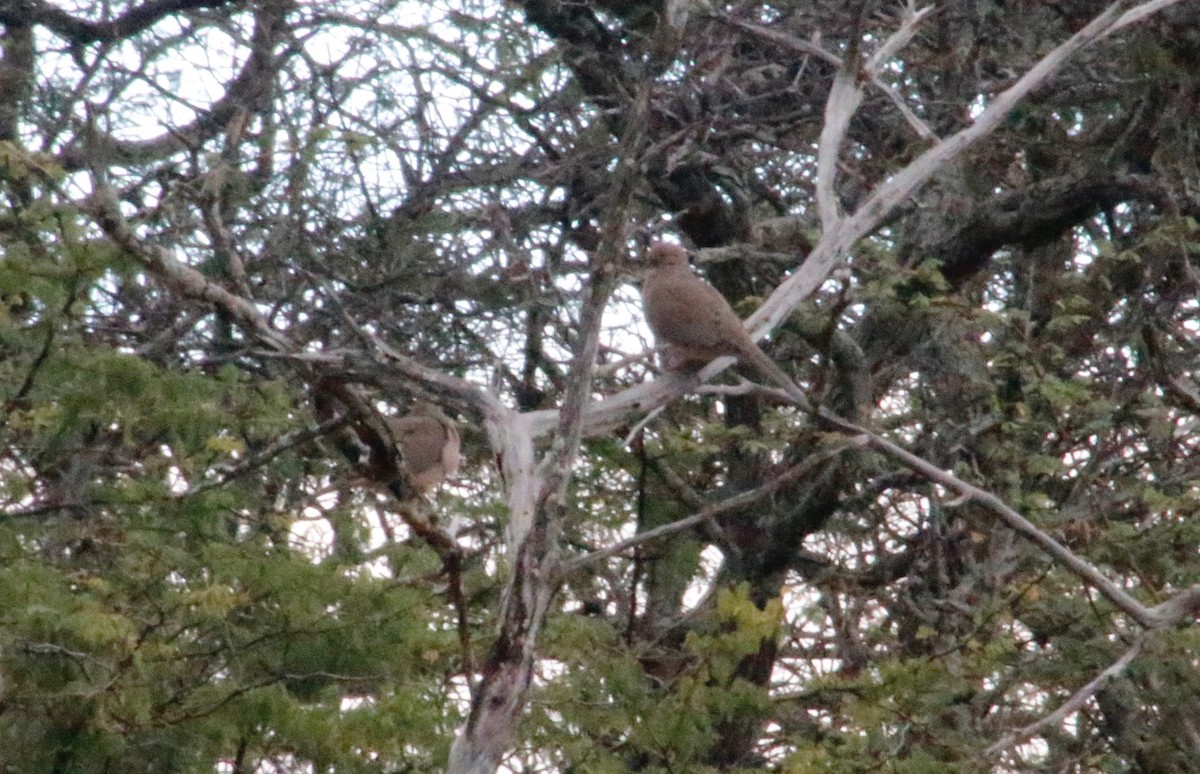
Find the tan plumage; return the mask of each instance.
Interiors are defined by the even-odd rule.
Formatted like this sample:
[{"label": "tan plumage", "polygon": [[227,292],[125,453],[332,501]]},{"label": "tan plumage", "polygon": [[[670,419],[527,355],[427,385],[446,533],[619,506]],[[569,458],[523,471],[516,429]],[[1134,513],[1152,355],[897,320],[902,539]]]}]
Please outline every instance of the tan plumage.
[{"label": "tan plumage", "polygon": [[697,368],[720,356],[734,356],[791,392],[800,392],[791,378],[751,340],[740,319],[723,296],[713,287],[694,273],[689,266],[687,252],[680,246],[667,243],[655,243],[646,252],[646,262],[651,269],[642,283],[643,303],[648,324],[663,352],[664,365],[669,370],[689,370]]},{"label": "tan plumage", "polygon": [[389,417],[386,421],[389,432],[401,456],[401,470],[410,487],[423,495],[433,490],[448,477],[457,472],[461,461],[459,435],[450,419],[433,404],[418,400],[410,413],[399,417]]}]

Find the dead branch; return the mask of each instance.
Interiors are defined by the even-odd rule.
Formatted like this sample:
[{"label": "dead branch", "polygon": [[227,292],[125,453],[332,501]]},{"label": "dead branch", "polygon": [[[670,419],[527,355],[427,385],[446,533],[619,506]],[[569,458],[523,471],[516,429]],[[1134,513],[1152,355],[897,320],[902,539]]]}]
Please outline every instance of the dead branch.
[{"label": "dead branch", "polygon": [[984,756],[989,757],[995,756],[1049,728],[1061,723],[1068,717],[1082,708],[1084,704],[1116,677],[1120,675],[1140,652],[1143,642],[1139,639],[1133,646],[1089,683],[1078,690],[1054,712],[1004,737],[984,750]]}]

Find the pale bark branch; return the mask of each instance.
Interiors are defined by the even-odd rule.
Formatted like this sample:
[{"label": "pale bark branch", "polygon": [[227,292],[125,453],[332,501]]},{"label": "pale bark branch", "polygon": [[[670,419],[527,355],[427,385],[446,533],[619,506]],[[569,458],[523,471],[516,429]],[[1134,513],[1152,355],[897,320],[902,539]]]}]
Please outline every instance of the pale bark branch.
[{"label": "pale bark branch", "polygon": [[1004,737],[986,749],[983,754],[988,757],[995,756],[1051,727],[1063,722],[1072,714],[1080,710],[1084,704],[1116,677],[1120,676],[1140,652],[1142,645],[1140,639],[1118,659],[1090,682],[1078,690],[1054,712]]},{"label": "pale bark branch", "polygon": [[[1124,11],[1131,3],[1123,0],[1112,5],[1073,36],[1047,54],[1011,87],[997,96],[972,125],[937,143],[892,177],[881,183],[866,201],[852,215],[841,218],[837,229],[825,233],[797,270],[770,295],[763,305],[744,322],[755,340],[761,339],[788,318],[828,277],[858,240],[875,230],[898,207],[947,164],[994,131],[1018,103],[1055,74],[1071,56],[1115,31],[1117,25],[1126,26],[1182,0],[1154,0]],[[628,389],[588,406],[585,433],[600,434],[626,422],[630,413],[647,413],[694,389],[698,383],[712,378],[734,362],[733,358],[717,358],[697,375],[672,374]],[[555,411],[549,410],[526,414],[533,437],[547,433],[557,422]]]},{"label": "pale bark branch", "polygon": [[839,227],[825,233],[796,272],[777,288],[766,301],[746,322],[754,338],[760,338],[784,320],[827,279],[857,241],[873,231],[902,203],[910,197],[948,163],[995,130],[1018,103],[1060,70],[1070,57],[1109,34],[1128,2],[1116,2],[1077,33],[1048,53],[1011,87],[997,96],[972,124],[933,146],[890,178],[880,183],[858,210],[839,221]]},{"label": "pale bark branch", "polygon": [[1005,524],[1034,543],[1077,576],[1089,583],[1118,608],[1146,626],[1152,626],[1149,610],[1094,567],[1031,523],[995,495],[963,480],[887,439],[823,409],[819,415],[842,432],[862,437],[873,448],[898,461],[928,479],[961,495],[964,501],[975,501],[1000,517]]},{"label": "pale bark branch", "polygon": [[[864,97],[860,75],[877,82],[881,67],[911,40],[921,19],[927,15],[931,8],[908,13],[900,26],[861,67],[858,61],[841,62],[835,75],[827,101],[817,155],[816,197],[821,224],[826,234],[837,229],[840,219],[839,209],[835,188],[838,161],[850,121]],[[856,47],[851,55],[856,59],[858,55]],[[923,136],[931,135],[926,126]],[[905,115],[915,118],[910,110]],[[885,93],[891,94],[891,89],[885,89]]]},{"label": "pale bark branch", "polygon": [[[917,23],[933,9],[927,8],[908,13],[899,32],[888,39],[890,44],[894,40],[896,45],[882,47],[870,60],[875,64],[864,68],[863,76],[890,100],[917,135],[927,140],[936,141],[936,134],[929,125],[914,112],[904,99],[902,95],[880,77],[880,70],[883,64],[911,39]],[[840,69],[843,65],[843,59],[814,42],[805,40],[771,28],[723,15],[719,17],[722,22],[738,28],[795,54],[813,56]],[[879,54],[886,49],[886,57]]]},{"label": "pale bark branch", "polygon": [[1155,628],[1166,628],[1192,622],[1200,615],[1200,584],[1179,592],[1162,603],[1150,608],[1149,617]]},{"label": "pale bark branch", "polygon": [[927,141],[937,142],[939,139],[935,131],[913,111],[900,93],[890,85],[885,82],[875,73],[870,76],[872,82],[892,103],[897,110],[918,136]]},{"label": "pale bark branch", "polygon": [[530,524],[510,527],[516,551],[513,568],[502,602],[500,631],[483,670],[483,677],[473,692],[471,713],[452,746],[447,771],[451,774],[483,774],[494,771],[514,740],[537,655],[538,636],[561,578],[559,571],[559,535],[567,507],[568,486],[582,435],[583,408],[590,393],[599,344],[603,308],[614,284],[611,267],[605,269],[624,239],[608,239],[597,255],[589,295],[581,314],[581,339],[571,367],[555,440],[539,465],[526,472],[538,493]]},{"label": "pale bark branch", "polygon": [[1026,519],[996,495],[961,479],[884,437],[840,417],[823,408],[819,412],[820,417],[848,435],[861,437],[871,447],[898,461],[931,481],[956,492],[961,496],[956,504],[974,501],[996,514],[1006,525],[1032,542],[1075,575],[1098,591],[1116,607],[1147,629],[1156,629],[1178,624],[1200,611],[1200,586],[1182,591],[1167,601],[1152,608],[1145,606],[1092,565]]},{"label": "pale bark branch", "polygon": [[1140,4],[1126,12],[1115,22],[1105,35],[1113,34],[1175,4],[1180,0],[1150,0]]},{"label": "pale bark branch", "polygon": [[906,46],[915,35],[922,20],[934,10],[933,5],[918,9],[910,3],[905,9],[900,27],[869,57],[864,69],[866,76],[894,105],[917,134],[924,139],[936,141],[936,136],[932,129],[912,111],[901,95],[881,79],[881,72],[884,66]]},{"label": "pale bark branch", "polygon": [[552,599],[561,582],[559,537],[569,510],[569,487],[585,426],[585,411],[592,388],[606,302],[614,287],[627,241],[628,205],[634,185],[636,166],[632,162],[647,104],[645,93],[632,117],[613,189],[601,243],[590,259],[591,274],[580,315],[580,329],[561,407],[555,412],[557,420],[555,439],[539,464],[526,473],[538,489],[529,525],[511,526],[515,552],[512,570],[501,605],[499,632],[473,693],[470,715],[451,747],[447,770],[451,774],[488,774],[495,771],[514,740],[537,658],[538,638]]},{"label": "pale bark branch", "polygon": [[884,65],[895,56],[911,41],[916,34],[917,28],[922,20],[933,11],[933,5],[918,9],[911,4],[906,6],[903,12],[901,24],[897,29],[868,59],[866,63],[866,70],[871,73],[878,74]]},{"label": "pale bark branch", "polygon": [[278,353],[298,351],[299,347],[286,336],[273,328],[251,302],[211,281],[199,271],[176,259],[167,249],[147,242],[136,235],[128,222],[121,213],[116,193],[107,183],[93,179],[93,195],[81,203],[81,209],[92,217],[111,240],[126,253],[137,260],[166,287],[182,297],[203,301],[219,308],[254,338]]},{"label": "pale bark branch", "polygon": [[857,68],[852,70],[847,64],[842,64],[835,74],[825,108],[823,125],[818,144],[815,195],[822,229],[829,234],[838,228],[841,217],[835,189],[838,159],[851,118],[861,102],[863,94],[857,83]]}]

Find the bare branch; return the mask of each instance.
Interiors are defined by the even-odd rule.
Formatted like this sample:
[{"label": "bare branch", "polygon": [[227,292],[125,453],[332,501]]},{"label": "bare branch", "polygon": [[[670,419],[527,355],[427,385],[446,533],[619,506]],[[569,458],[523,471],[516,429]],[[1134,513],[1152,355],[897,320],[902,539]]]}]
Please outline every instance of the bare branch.
[{"label": "bare branch", "polygon": [[1155,606],[1149,610],[1149,616],[1153,624],[1153,628],[1166,628],[1172,626],[1181,625],[1187,622],[1194,622],[1200,612],[1200,585],[1189,588],[1178,593],[1166,601]]},{"label": "bare branch", "polygon": [[901,25],[868,59],[865,66],[867,71],[874,74],[878,74],[884,65],[909,43],[915,35],[920,22],[934,10],[932,5],[921,9],[906,7]]},{"label": "bare branch", "polygon": [[844,64],[838,70],[834,78],[824,113],[824,121],[819,141],[817,158],[816,197],[821,225],[826,234],[835,231],[840,221],[839,208],[834,188],[839,154],[851,118],[861,102],[863,94],[857,83],[857,73]]},{"label": "bare branch", "polygon": [[1149,0],[1125,12],[1104,35],[1113,34],[1122,29],[1138,22],[1177,3],[1179,0]]},{"label": "bare branch", "polygon": [[918,10],[911,7],[906,8],[901,26],[869,58],[864,68],[865,73],[870,82],[884,93],[918,135],[926,140],[936,140],[936,136],[932,129],[912,111],[901,95],[881,79],[880,74],[884,66],[912,40],[921,21],[934,10],[932,5]]},{"label": "bare branch", "polygon": [[1140,652],[1143,643],[1140,639],[1116,661],[1100,673],[1097,677],[1074,693],[1062,706],[1050,714],[1004,737],[986,749],[983,754],[988,757],[997,755],[1019,743],[1032,737],[1044,730],[1063,722],[1067,717],[1081,709],[1086,702],[1122,673]]},{"label": "bare branch", "polygon": [[[841,219],[839,228],[826,232],[795,273],[777,288],[763,305],[746,321],[755,339],[760,338],[787,318],[799,304],[820,286],[858,240],[875,230],[889,215],[948,163],[995,130],[1017,103],[1055,74],[1070,57],[1109,34],[1128,2],[1122,1],[1113,4],[1077,33],[1046,55],[1011,87],[997,96],[970,126],[936,144],[892,177],[881,183],[859,209],[851,216]],[[1156,9],[1168,7],[1172,2],[1156,3]]]},{"label": "bare branch", "polygon": [[[763,305],[745,321],[753,339],[761,339],[790,316],[800,304],[824,282],[858,240],[875,230],[895,209],[948,163],[995,130],[1016,104],[1057,72],[1070,57],[1111,33],[1119,19],[1139,20],[1154,12],[1170,6],[1181,0],[1155,0],[1120,15],[1128,1],[1116,2],[1077,33],[1050,52],[1011,87],[997,97],[972,125],[935,145],[888,180],[884,181],[853,215],[840,219],[838,228],[825,232],[794,274],[776,288]],[[671,374],[626,390],[590,405],[586,413],[586,433],[597,434],[622,424],[630,413],[646,413],[689,391],[732,365],[734,358],[718,358],[696,375]],[[556,422],[556,412],[550,410],[527,413],[528,430],[535,438],[549,431]]]},{"label": "bare branch", "polygon": [[[770,28],[723,15],[719,17],[722,22],[741,29],[793,53],[815,57],[838,68],[844,64],[841,58],[817,44]],[[918,135],[926,140],[937,140],[936,134],[908,105],[900,94],[880,77],[879,72],[886,59],[880,59],[874,66],[865,67],[863,75],[888,98]],[[915,26],[932,8],[925,8],[910,14],[905,21],[905,26],[889,39],[889,43],[895,39],[899,44],[893,49],[889,45],[889,58],[912,37],[910,32],[900,36],[909,26],[915,32]],[[872,58],[873,63],[879,56],[878,51]]]},{"label": "bare branch", "polygon": [[210,281],[200,272],[175,259],[166,249],[146,242],[137,237],[120,211],[116,192],[106,183],[94,178],[94,193],[79,206],[93,217],[107,236],[123,250],[136,259],[168,288],[184,297],[204,301],[220,308],[258,340],[277,352],[292,352],[298,349],[285,335],[273,329],[251,302]]},{"label": "bare branch", "polygon": [[470,715],[451,747],[447,770],[452,774],[481,774],[494,771],[513,741],[536,659],[539,634],[553,596],[561,583],[559,534],[568,511],[568,489],[584,428],[584,411],[592,388],[604,308],[618,278],[617,270],[627,244],[628,206],[636,177],[637,166],[628,162],[640,138],[648,97],[644,93],[631,119],[623,154],[600,246],[591,257],[591,275],[580,317],[580,331],[561,408],[556,412],[557,432],[553,444],[537,468],[521,471],[527,479],[526,488],[538,491],[529,523],[518,523],[515,517],[510,520],[510,536],[514,553],[512,571],[502,601],[499,632],[483,669],[483,676],[473,692]]},{"label": "bare branch", "polygon": [[[838,160],[850,120],[860,104],[864,95],[859,80],[859,63],[847,61],[841,64],[834,78],[826,106],[823,125],[818,147],[817,162],[816,197],[823,230],[828,233],[835,230],[840,219],[835,187]],[[902,24],[867,61],[862,67],[863,74],[877,82],[880,68],[914,36],[919,22],[932,8],[927,8],[907,14]],[[926,127],[921,136],[933,135]],[[906,116],[916,117],[910,111],[906,111]],[[851,54],[857,59],[857,48]]]},{"label": "bare branch", "polygon": [[140,33],[170,15],[184,11],[211,8],[232,4],[233,0],[151,0],[141,5],[130,8],[114,20],[92,21],[76,17],[41,0],[34,2],[11,2],[0,5],[0,24],[8,25],[14,23],[43,26],[60,36],[75,43],[82,44],[118,41]]},{"label": "bare branch", "polygon": [[[285,3],[266,3],[256,12],[252,51],[241,69],[230,81],[224,94],[186,126],[168,128],[157,137],[137,141],[122,140],[97,132],[95,126],[90,126],[59,154],[59,163],[68,171],[164,158],[179,151],[193,149],[219,134],[243,112],[259,113],[267,104],[277,66],[288,53],[276,54],[274,50],[280,36],[281,21],[287,10]],[[204,3],[195,4],[185,0],[162,0],[149,3],[142,8],[161,5],[170,13],[176,5],[203,7]]]},{"label": "bare branch", "polygon": [[940,139],[931,127],[912,110],[899,92],[890,85],[880,79],[877,74],[871,74],[870,77],[873,84],[890,100],[917,135],[925,140],[935,142]]},{"label": "bare branch", "polygon": [[864,438],[868,444],[936,483],[940,484],[962,495],[962,502],[975,501],[998,515],[1005,524],[1034,543],[1078,577],[1094,587],[1119,609],[1147,628],[1157,628],[1163,624],[1150,610],[1091,565],[1023,517],[994,494],[964,481],[887,439],[842,418],[825,409],[819,411],[822,418],[843,432]]},{"label": "bare branch", "polygon": [[215,466],[216,477],[208,481],[203,481],[176,495],[177,500],[223,486],[233,480],[263,466],[280,454],[308,442],[324,436],[348,424],[349,418],[341,415],[326,421],[315,427],[305,427],[283,435],[245,459],[228,466]]},{"label": "bare branch", "polygon": [[822,453],[811,455],[803,461],[771,479],[765,484],[708,506],[687,517],[651,529],[593,552],[583,555],[562,563],[559,573],[565,578],[593,564],[623,553],[638,546],[688,529],[726,514],[738,511],[763,499],[810,474],[821,464],[846,451],[850,446],[842,446]]},{"label": "bare branch", "polygon": [[722,15],[717,17],[724,23],[746,31],[762,39],[776,44],[794,53],[813,56],[835,67],[841,67],[843,62],[840,57],[814,42],[805,40],[773,29],[732,17],[728,15]]}]

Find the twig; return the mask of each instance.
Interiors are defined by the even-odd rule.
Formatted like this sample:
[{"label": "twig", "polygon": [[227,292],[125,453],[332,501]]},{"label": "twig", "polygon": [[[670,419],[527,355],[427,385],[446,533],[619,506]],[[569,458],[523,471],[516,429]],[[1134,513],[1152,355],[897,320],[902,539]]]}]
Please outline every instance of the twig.
[{"label": "twig", "polygon": [[1095,568],[1031,523],[995,495],[963,480],[893,442],[837,415],[822,407],[818,412],[820,417],[844,433],[861,436],[873,448],[893,458],[932,481],[959,493],[966,500],[975,501],[998,515],[1007,525],[1033,542],[1079,577],[1091,584],[1117,607],[1148,628],[1156,628],[1148,609]]},{"label": "twig", "polygon": [[136,259],[168,288],[184,297],[197,299],[213,304],[221,309],[256,338],[276,352],[293,352],[298,348],[283,334],[273,329],[251,302],[210,281],[200,272],[174,258],[166,249],[146,242],[137,237],[120,211],[116,192],[97,175],[93,177],[94,192],[80,207],[93,217],[108,237],[128,254]]},{"label": "twig", "polygon": [[350,417],[338,416],[326,421],[315,427],[307,427],[285,434],[247,458],[235,464],[216,468],[219,477],[212,480],[201,482],[176,495],[176,499],[192,496],[222,486],[239,477],[263,465],[283,452],[334,431],[350,422]]},{"label": "twig", "polygon": [[[903,26],[900,31],[889,39],[888,44],[896,39],[897,45],[891,46],[885,43],[887,49],[886,58],[879,56],[884,47],[871,58],[878,59],[878,64],[864,69],[863,76],[889,99],[917,134],[925,140],[937,141],[937,135],[928,124],[918,117],[895,89],[880,78],[880,70],[888,58],[907,42],[911,35]],[[743,30],[761,39],[775,44],[791,53],[813,56],[837,68],[843,67],[843,61],[839,56],[815,43],[771,28],[733,18],[722,14],[719,19],[725,23]],[[913,13],[905,21],[906,25],[914,25],[932,9],[926,8]],[[902,31],[908,35],[902,39],[896,36]]]},{"label": "twig", "polygon": [[[931,147],[893,176],[882,182],[853,215],[841,219],[839,228],[824,233],[798,270],[775,290],[768,299],[746,322],[756,340],[783,321],[824,282],[853,244],[876,228],[888,215],[949,162],[996,129],[1018,103],[1057,72],[1070,57],[1111,33],[1126,2],[1119,2],[1112,5],[1077,33],[1047,54],[1009,88],[997,96],[971,125]],[[1154,11],[1164,8],[1181,0],[1155,0]],[[1148,11],[1129,22],[1143,18]]]},{"label": "twig", "polygon": [[929,140],[936,140],[936,136],[932,129],[913,112],[898,92],[881,80],[880,74],[884,66],[909,43],[916,34],[920,22],[935,9],[931,5],[918,10],[909,5],[899,28],[868,58],[864,70],[868,79],[888,97],[898,109],[901,114],[920,137]]},{"label": "twig", "polygon": [[1047,728],[1062,722],[1070,715],[1078,710],[1094,695],[1125,670],[1130,663],[1140,652],[1143,643],[1140,639],[1116,661],[1100,673],[1097,677],[1074,693],[1065,703],[1052,713],[1041,719],[1005,736],[985,750],[983,754],[989,757],[997,755],[1017,744],[1030,738]]},{"label": "twig", "polygon": [[915,35],[920,22],[934,10],[932,5],[921,9],[915,9],[910,6],[905,11],[903,20],[900,26],[868,59],[866,63],[866,69],[870,72],[877,74],[885,64],[910,42]]},{"label": "twig", "polygon": [[770,495],[810,473],[820,464],[846,451],[851,446],[843,446],[810,456],[805,460],[772,479],[765,484],[708,506],[687,517],[651,529],[606,547],[561,563],[560,576],[567,577],[594,563],[610,558],[643,544],[693,527],[723,515],[746,507]]},{"label": "twig", "polygon": [[656,407],[634,425],[632,429],[627,433],[622,442],[622,445],[627,447],[631,445],[636,437],[647,425],[661,414],[665,409],[665,405]]}]

